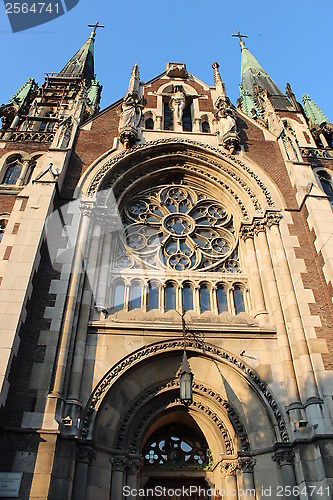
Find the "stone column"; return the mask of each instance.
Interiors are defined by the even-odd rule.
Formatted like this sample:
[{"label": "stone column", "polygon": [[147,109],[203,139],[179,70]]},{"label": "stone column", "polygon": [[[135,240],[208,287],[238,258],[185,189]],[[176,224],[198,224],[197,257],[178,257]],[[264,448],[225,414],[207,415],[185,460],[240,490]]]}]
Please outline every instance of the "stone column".
[{"label": "stone column", "polygon": [[248,278],[249,278],[252,312],[253,316],[258,320],[261,325],[265,325],[269,324],[268,311],[267,312],[263,292],[262,285],[260,277],[258,264],[254,244],[254,231],[248,228],[243,227],[242,230],[241,236],[244,242],[245,248],[245,257],[246,261]]},{"label": "stone column", "polygon": [[221,472],[223,476],[224,480],[224,487],[225,493],[224,500],[238,500],[237,487],[236,473],[238,469],[238,461],[223,461],[221,465]]},{"label": "stone column", "polygon": [[112,226],[108,225],[106,228],[106,232],[104,237],[101,262],[99,277],[98,282],[96,302],[96,307],[99,311],[108,309],[106,302],[106,297],[108,285],[108,280],[110,264],[112,244]]},{"label": "stone column", "polygon": [[77,451],[73,489],[71,500],[84,500],[87,480],[88,469],[93,459],[96,455],[95,451],[91,448],[83,447],[79,447]]},{"label": "stone column", "polygon": [[28,160],[24,160],[23,163],[23,165],[20,176],[19,177],[17,183],[20,187],[21,186],[25,184],[25,179],[27,175],[28,170],[30,161]]},{"label": "stone column", "polygon": [[[128,459],[127,464],[127,476],[126,480],[127,486],[129,486],[131,490],[139,488],[138,487],[138,477],[142,467],[142,464],[140,460],[136,458],[132,459]],[[137,500],[137,496],[131,495],[127,497],[130,500]]]},{"label": "stone column", "polygon": [[60,336],[60,341],[56,365],[53,392],[49,395],[49,399],[62,397],[63,387],[67,364],[70,343],[77,299],[83,268],[83,263],[85,255],[87,240],[91,217],[92,205],[84,202],[81,207],[82,213],[81,223],[77,238],[77,243],[72,265],[70,281],[67,293],[67,301],[65,307]]},{"label": "stone column", "polygon": [[299,403],[299,394],[292,355],[292,348],[287,334],[285,318],[284,317],[279,294],[274,273],[266,236],[266,224],[260,221],[256,225],[254,229],[256,235],[254,239],[255,250],[258,260],[258,264],[261,281],[264,285],[265,297],[266,301],[270,306],[270,311],[277,329],[278,335],[277,337],[286,386],[286,390],[290,403]]},{"label": "stone column", "polygon": [[237,483],[238,491],[242,491],[242,495],[240,495],[240,498],[250,500],[255,500],[256,496],[254,478],[253,470],[256,463],[256,460],[252,458],[243,458],[238,461],[238,469],[239,473],[237,477]]},{"label": "stone column", "polygon": [[295,454],[293,450],[289,449],[281,449],[276,451],[272,458],[276,462],[278,463],[281,469],[284,485],[282,486],[289,486],[291,493],[287,498],[298,500],[299,496],[295,494],[293,490],[297,484],[295,474],[294,468],[294,464]]},{"label": "stone column", "polygon": [[77,330],[76,334],[74,352],[69,385],[68,398],[68,402],[78,403],[80,396],[80,390],[86,342],[87,330],[90,313],[93,288],[97,265],[97,262],[104,218],[104,214],[99,214],[95,219],[91,240],[88,257],[87,267],[82,296]]},{"label": "stone column", "polygon": [[115,456],[110,457],[112,474],[111,477],[111,493],[110,500],[121,500],[123,497],[124,474],[124,470],[127,462],[127,459],[123,456]]},{"label": "stone column", "polygon": [[318,397],[318,393],[312,365],[306,338],[306,333],[302,322],[294,287],[281,236],[278,225],[280,219],[272,215],[268,220],[268,224],[270,228],[267,232],[267,237],[272,254],[272,258],[274,265],[279,272],[278,287],[281,291],[284,306],[288,308],[288,312],[292,327],[293,340],[297,345],[298,358],[300,362],[299,365],[305,381],[305,395],[307,399],[314,397]]}]

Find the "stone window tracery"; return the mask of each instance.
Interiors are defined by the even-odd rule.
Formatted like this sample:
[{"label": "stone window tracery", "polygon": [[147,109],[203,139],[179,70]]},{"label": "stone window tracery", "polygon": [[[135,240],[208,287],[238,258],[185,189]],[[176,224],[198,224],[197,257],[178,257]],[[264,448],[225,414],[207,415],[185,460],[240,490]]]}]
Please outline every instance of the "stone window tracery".
[{"label": "stone window tracery", "polygon": [[[128,250],[128,254],[142,263],[155,268],[163,267],[174,271],[197,270],[224,270],[228,272],[238,271],[239,263],[237,256],[237,239],[232,217],[222,203],[209,198],[202,193],[198,193],[190,188],[177,184],[148,190],[131,200],[124,209],[123,222],[125,229],[125,236],[124,243]],[[119,261],[120,268],[124,260],[123,256]]]},{"label": "stone window tracery", "polygon": [[207,443],[204,437],[197,432],[185,426],[170,424],[163,427],[154,433],[144,447],[143,454],[145,464],[160,468],[176,468],[203,469],[209,466],[210,454]]}]

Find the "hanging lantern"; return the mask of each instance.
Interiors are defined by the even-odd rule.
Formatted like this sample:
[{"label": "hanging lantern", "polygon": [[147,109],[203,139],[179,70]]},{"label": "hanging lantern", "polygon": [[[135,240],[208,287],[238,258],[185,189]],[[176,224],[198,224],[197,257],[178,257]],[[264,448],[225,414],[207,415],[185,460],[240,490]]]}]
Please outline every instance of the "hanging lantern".
[{"label": "hanging lantern", "polygon": [[191,371],[188,361],[185,348],[184,350],[183,357],[179,375],[180,381],[180,399],[181,403],[187,406],[193,402],[192,393],[192,388],[193,374]]}]

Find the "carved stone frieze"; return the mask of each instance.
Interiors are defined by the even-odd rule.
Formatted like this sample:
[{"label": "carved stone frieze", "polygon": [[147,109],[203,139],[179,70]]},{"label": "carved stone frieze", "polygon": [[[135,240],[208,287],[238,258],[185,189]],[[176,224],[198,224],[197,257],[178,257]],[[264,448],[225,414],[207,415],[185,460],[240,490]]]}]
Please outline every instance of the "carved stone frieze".
[{"label": "carved stone frieze", "polygon": [[259,234],[261,232],[265,232],[273,226],[276,225],[278,226],[283,217],[281,213],[275,212],[268,212],[264,218],[259,219],[255,219],[251,225],[243,224],[240,230],[240,237],[245,241],[249,238],[253,239],[255,235]]},{"label": "carved stone frieze", "polygon": [[126,457],[122,456],[120,456],[112,455],[110,458],[111,467],[112,471],[116,471],[123,472],[125,468],[127,465],[127,461]]},{"label": "carved stone frieze", "polygon": [[222,461],[221,465],[220,466],[221,473],[225,476],[235,476],[239,469],[239,465],[238,461]]},{"label": "carved stone frieze", "polygon": [[[81,435],[83,439],[88,437],[90,431],[97,411],[106,393],[114,382],[130,368],[134,365],[153,356],[170,351],[177,350],[183,350],[183,340],[176,339],[157,343],[142,348],[133,353],[113,367],[103,378],[97,386],[89,400],[86,410],[81,430]],[[277,402],[270,391],[268,387],[249,366],[232,354],[224,350],[203,342],[204,341],[191,340],[188,345],[188,351],[197,352],[201,355],[203,351],[206,356],[214,357],[232,366],[239,371],[253,384],[273,413],[280,436],[282,442],[289,442],[289,439],[285,423]]]}]

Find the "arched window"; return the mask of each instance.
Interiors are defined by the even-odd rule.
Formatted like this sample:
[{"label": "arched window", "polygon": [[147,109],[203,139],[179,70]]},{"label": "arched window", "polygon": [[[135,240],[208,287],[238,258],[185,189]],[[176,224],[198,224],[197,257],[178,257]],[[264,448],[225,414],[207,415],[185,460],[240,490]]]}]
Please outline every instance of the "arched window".
[{"label": "arched window", "polygon": [[190,310],[193,310],[193,291],[192,287],[188,284],[185,284],[183,287],[183,311],[186,312]]},{"label": "arched window", "polygon": [[29,167],[28,175],[26,180],[26,184],[28,184],[30,181],[34,170],[36,165],[36,161],[34,161]]},{"label": "arched window", "polygon": [[19,177],[22,170],[22,166],[17,163],[12,163],[7,169],[5,175],[4,174],[3,184],[11,185],[15,185]]},{"label": "arched window", "polygon": [[150,117],[145,120],[145,129],[149,130],[153,130],[154,128],[154,123],[153,118]]},{"label": "arched window", "polygon": [[40,125],[39,130],[41,132],[45,131],[46,132],[51,132],[53,129],[53,123],[54,122],[50,121],[50,113],[46,113],[43,118],[44,118]]},{"label": "arched window", "polygon": [[211,310],[210,297],[210,292],[207,286],[208,285],[201,285],[200,290],[200,309],[201,313],[203,313]]},{"label": "arched window", "polygon": [[235,310],[236,314],[238,314],[245,311],[244,299],[243,292],[238,285],[234,289],[234,302]]},{"label": "arched window", "polygon": [[123,309],[124,303],[124,295],[125,287],[123,283],[118,283],[115,288],[114,295],[114,302],[113,306],[115,310],[119,310]]},{"label": "arched window", "polygon": [[205,133],[210,133],[210,126],[208,121],[203,121],[201,126],[202,128],[202,132]]},{"label": "arched window", "polygon": [[224,287],[221,285],[220,284],[217,288],[217,299],[218,313],[220,314],[224,312],[228,311],[228,307],[226,291]]},{"label": "arched window", "polygon": [[2,219],[0,221],[0,243],[1,241],[2,240],[5,229],[6,223],[5,225],[5,221],[6,220]]},{"label": "arched window", "polygon": [[323,190],[328,197],[329,201],[333,204],[333,191],[332,180],[330,176],[326,171],[322,170],[318,172],[317,172],[321,185],[322,186]]},{"label": "arched window", "polygon": [[165,288],[165,311],[175,310],[176,308],[176,290],[175,286],[171,283],[168,283]]},{"label": "arched window", "polygon": [[191,109],[191,105],[187,104],[183,112],[183,116],[182,123],[183,131],[192,131],[192,124]]},{"label": "arched window", "polygon": [[129,309],[131,310],[136,309],[140,309],[141,307],[141,298],[142,294],[141,291],[141,287],[139,284],[135,284],[131,286],[130,295]]},{"label": "arched window", "polygon": [[148,291],[147,304],[147,310],[150,310],[159,309],[159,290],[157,284],[153,283],[149,283]]},{"label": "arched window", "polygon": [[164,130],[173,130],[173,111],[170,109],[169,104],[166,100],[164,103]]}]

